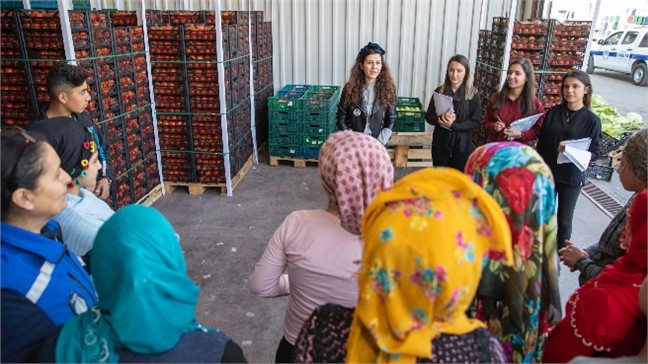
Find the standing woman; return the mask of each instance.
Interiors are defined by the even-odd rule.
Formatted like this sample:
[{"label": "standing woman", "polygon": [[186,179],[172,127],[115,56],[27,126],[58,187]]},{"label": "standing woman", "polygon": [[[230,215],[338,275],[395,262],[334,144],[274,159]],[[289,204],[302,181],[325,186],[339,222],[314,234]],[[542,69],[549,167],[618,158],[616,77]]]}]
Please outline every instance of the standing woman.
[{"label": "standing woman", "polygon": [[591,141],[589,150],[592,154],[592,161],[598,157],[597,151],[601,137],[601,123],[599,117],[591,111],[591,96],[593,92],[589,75],[585,72],[580,70],[571,70],[564,75],[562,81],[562,102],[548,111],[544,123],[539,131],[538,151],[552,171],[556,186],[556,193],[558,197],[557,224],[558,222],[557,241],[559,249],[565,247],[565,240],[571,240],[572,222],[575,206],[584,181],[584,173],[571,163],[557,164],[558,153],[564,150],[562,141],[590,137]]},{"label": "standing woman", "polygon": [[351,70],[349,81],[345,85],[338,105],[337,118],[338,130],[351,130],[370,135],[379,140],[382,144],[386,145],[395,126],[397,117],[396,108],[397,97],[396,86],[390,71],[384,59],[385,50],[375,43],[369,43],[361,49]]},{"label": "standing woman", "polygon": [[467,57],[458,54],[449,59],[444,83],[435,90],[435,92],[452,97],[454,110],[439,110],[443,114],[439,116],[432,96],[426,115],[426,122],[435,126],[433,135],[432,150],[433,166],[438,167],[444,166],[454,168],[462,171],[472,150],[472,131],[480,126],[482,109],[480,96],[477,90],[472,86],[470,76],[470,65]]},{"label": "standing woman", "polygon": [[528,145],[534,144],[537,138],[537,133],[543,122],[543,115],[539,118],[535,125],[529,130],[524,132],[508,129],[511,123],[521,118],[544,112],[541,101],[536,97],[536,82],[533,67],[530,61],[525,58],[518,58],[510,64],[505,82],[500,92],[496,93],[491,96],[482,121],[482,127],[488,136],[488,142],[515,140]]},{"label": "standing woman", "polygon": [[45,337],[74,316],[82,313],[96,304],[96,294],[91,280],[75,256],[60,240],[60,230],[57,223],[51,219],[66,207],[67,184],[71,181],[70,177],[60,166],[60,160],[53,148],[41,138],[18,129],[18,133],[2,133],[1,173],[2,177],[1,226],[1,310],[2,362],[23,362],[33,360],[35,351]]}]

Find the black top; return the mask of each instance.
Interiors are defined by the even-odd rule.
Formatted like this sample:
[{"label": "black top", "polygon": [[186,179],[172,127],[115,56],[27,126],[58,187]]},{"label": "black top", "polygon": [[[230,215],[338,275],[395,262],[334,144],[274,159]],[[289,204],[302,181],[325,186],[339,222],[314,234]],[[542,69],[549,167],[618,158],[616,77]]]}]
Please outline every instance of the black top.
[{"label": "black top", "polygon": [[[119,357],[119,362],[126,363],[243,363],[248,363],[240,347],[236,344],[223,333],[219,331],[206,332],[198,331],[191,331],[182,335],[180,340],[176,347],[169,351],[160,354],[150,355],[145,355],[136,353],[124,348],[116,348],[116,352]],[[60,329],[45,339],[37,358],[37,362],[46,362],[51,363],[55,362],[55,351]]]},{"label": "black top", "polygon": [[[348,91],[349,93],[348,84],[344,86],[337,110],[336,117],[337,126],[339,130],[345,130],[349,129],[358,132],[364,133],[367,119],[367,115],[362,105],[363,103],[362,98],[351,104],[345,104],[344,100]],[[370,127],[374,138],[377,138],[383,129],[389,129],[394,130],[395,128],[397,117],[396,107],[397,99],[395,98],[391,107],[387,108],[382,105],[377,96],[372,107],[372,112],[369,116]]]},{"label": "black top", "polygon": [[[548,111],[538,134],[538,141],[537,150],[552,171],[555,182],[564,184],[576,187],[581,186],[584,180],[584,174],[572,163],[557,164],[558,144],[564,140],[579,139],[588,137],[592,139],[589,150],[592,154],[592,160],[598,159],[598,151],[601,138],[601,123],[599,117],[586,107],[584,107],[575,113],[567,109],[567,105],[561,104],[552,108]],[[568,111],[571,115],[568,123],[567,119]]]},{"label": "black top", "polygon": [[[464,92],[454,92],[450,89],[442,94],[453,97],[453,105],[456,115],[456,119],[449,130],[439,126],[437,113],[434,102],[434,97],[431,98],[425,117],[427,123],[434,126],[432,147],[436,148],[463,153],[469,153],[473,151],[472,138],[472,130],[479,128],[481,124],[482,114],[482,108],[480,96],[478,92],[469,100],[466,100]],[[443,86],[440,86],[435,90],[438,94]]]}]

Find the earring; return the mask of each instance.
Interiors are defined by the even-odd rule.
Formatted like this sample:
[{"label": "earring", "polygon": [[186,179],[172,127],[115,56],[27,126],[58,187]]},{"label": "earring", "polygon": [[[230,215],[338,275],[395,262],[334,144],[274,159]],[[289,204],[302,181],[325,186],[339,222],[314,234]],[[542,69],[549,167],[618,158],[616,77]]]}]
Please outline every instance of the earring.
[{"label": "earring", "polygon": [[81,182],[80,184],[80,181],[77,179],[74,180],[74,185],[76,186],[80,186]]}]

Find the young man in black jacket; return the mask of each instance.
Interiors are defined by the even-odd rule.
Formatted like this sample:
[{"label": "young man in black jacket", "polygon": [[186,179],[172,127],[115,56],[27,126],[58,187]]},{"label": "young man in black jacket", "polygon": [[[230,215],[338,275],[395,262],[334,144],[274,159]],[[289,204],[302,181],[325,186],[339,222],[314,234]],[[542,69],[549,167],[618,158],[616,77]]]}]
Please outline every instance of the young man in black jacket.
[{"label": "young man in black jacket", "polygon": [[43,108],[37,111],[34,121],[36,121],[58,117],[70,117],[72,122],[77,122],[81,127],[85,128],[93,135],[103,167],[99,174],[99,178],[93,192],[103,200],[109,197],[112,172],[108,158],[107,137],[94,123],[91,117],[86,110],[88,103],[91,99],[88,89],[87,80],[89,75],[83,68],[68,64],[56,65],[51,69],[47,79],[46,85],[51,101]]}]

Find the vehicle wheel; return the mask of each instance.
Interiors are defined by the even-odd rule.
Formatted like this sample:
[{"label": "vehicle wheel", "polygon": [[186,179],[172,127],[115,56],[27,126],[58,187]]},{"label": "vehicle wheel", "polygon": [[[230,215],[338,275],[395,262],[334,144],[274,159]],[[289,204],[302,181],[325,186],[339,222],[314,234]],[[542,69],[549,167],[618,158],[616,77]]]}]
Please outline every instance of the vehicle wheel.
[{"label": "vehicle wheel", "polygon": [[592,55],[590,55],[588,65],[586,71],[589,74],[593,74],[595,69],[594,64],[594,59]]},{"label": "vehicle wheel", "polygon": [[635,66],[632,71],[632,79],[634,84],[638,86],[647,86],[648,84],[648,77],[647,68],[646,64],[641,63]]}]

